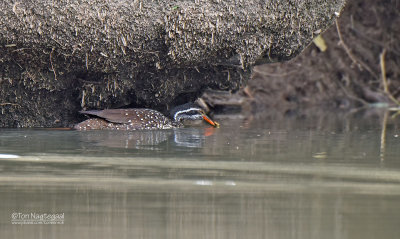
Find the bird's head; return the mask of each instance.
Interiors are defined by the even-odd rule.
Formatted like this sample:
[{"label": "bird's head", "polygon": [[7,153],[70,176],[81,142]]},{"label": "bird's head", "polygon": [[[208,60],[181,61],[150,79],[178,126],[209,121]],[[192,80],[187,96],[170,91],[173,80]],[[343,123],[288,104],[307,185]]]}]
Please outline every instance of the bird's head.
[{"label": "bird's head", "polygon": [[170,111],[171,116],[175,122],[182,122],[188,120],[203,120],[207,122],[209,124],[215,127],[219,127],[219,124],[208,117],[204,111],[201,107],[194,103],[188,103],[181,105],[177,106]]}]

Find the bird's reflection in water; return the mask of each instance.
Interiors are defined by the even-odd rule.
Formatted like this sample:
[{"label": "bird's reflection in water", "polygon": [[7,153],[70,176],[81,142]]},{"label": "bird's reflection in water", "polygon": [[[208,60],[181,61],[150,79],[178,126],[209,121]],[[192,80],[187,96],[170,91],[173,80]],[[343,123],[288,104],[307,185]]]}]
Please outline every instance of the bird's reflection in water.
[{"label": "bird's reflection in water", "polygon": [[98,146],[112,148],[125,148],[157,150],[158,149],[156,146],[165,141],[174,133],[170,130],[149,130],[125,131],[97,130],[99,131],[90,131],[82,132],[82,141],[89,142]]},{"label": "bird's reflection in water", "polygon": [[81,132],[81,140],[102,147],[115,148],[157,150],[163,149],[158,145],[168,140],[173,142],[174,146],[192,148],[201,148],[204,144],[206,137],[212,135],[209,128],[176,128],[178,129],[164,130],[148,130],[126,131],[122,131],[100,130]]},{"label": "bird's reflection in water", "polygon": [[192,148],[201,148],[204,144],[206,136],[205,133],[205,129],[201,128],[187,128],[185,129],[175,129],[174,132],[174,141],[177,147],[178,146]]}]

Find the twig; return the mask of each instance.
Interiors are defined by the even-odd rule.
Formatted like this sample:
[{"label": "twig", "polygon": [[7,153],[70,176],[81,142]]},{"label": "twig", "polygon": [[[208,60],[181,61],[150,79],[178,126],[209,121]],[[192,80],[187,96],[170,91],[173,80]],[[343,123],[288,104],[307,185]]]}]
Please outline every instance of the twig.
[{"label": "twig", "polygon": [[358,97],[354,95],[349,93],[343,85],[339,82],[337,82],[337,83],[342,90],[346,95],[348,97],[354,100],[359,102],[364,105],[368,105],[368,102],[367,102],[361,98]]},{"label": "twig", "polygon": [[51,67],[55,77],[55,80],[57,80],[57,75],[54,67],[52,61],[52,55],[54,51],[54,48],[52,48],[52,50],[50,54],[50,59]]},{"label": "twig", "polygon": [[88,53],[86,53],[85,63],[87,71],[88,69],[89,71],[89,64],[88,57]]},{"label": "twig", "polygon": [[3,103],[0,103],[0,106],[6,106],[7,105],[16,106],[20,107],[20,105],[16,103],[12,103],[7,102]]},{"label": "twig", "polygon": [[81,107],[84,108],[85,104],[85,97],[86,93],[84,89],[82,92],[81,105]]},{"label": "twig", "polygon": [[378,75],[366,64],[358,59],[357,59],[355,55],[353,55],[350,49],[345,43],[344,41],[341,33],[339,24],[337,19],[334,21],[336,22],[336,26],[339,39],[339,44],[342,45],[342,46],[347,54],[353,62],[353,63],[357,65],[360,70],[365,69],[372,75],[377,79],[379,79]]},{"label": "twig", "polygon": [[388,111],[386,111],[384,115],[384,116],[382,124],[381,134],[380,141],[380,158],[381,162],[383,162],[385,158],[385,153],[386,137],[386,133],[388,117]]},{"label": "twig", "polygon": [[400,109],[389,109],[389,111],[396,111],[396,113],[394,113],[391,117],[391,119],[395,119],[396,117],[400,115]]},{"label": "twig", "polygon": [[380,55],[380,60],[381,74],[383,83],[384,91],[385,93],[389,93],[387,80],[386,75],[385,62],[386,48],[384,48]]},{"label": "twig", "polygon": [[[354,32],[357,35],[370,42],[371,43],[375,44],[382,47],[385,47],[386,45],[385,43],[381,42],[370,37],[366,34],[359,30],[353,27],[349,29]],[[391,52],[399,56],[400,56],[400,52],[395,49],[391,48],[387,49],[388,52]]]},{"label": "twig", "polygon": [[400,105],[400,102],[390,93],[388,84],[386,74],[385,58],[386,52],[386,48],[384,48],[380,55],[380,63],[381,73],[381,77],[383,84],[384,92],[395,104]]}]

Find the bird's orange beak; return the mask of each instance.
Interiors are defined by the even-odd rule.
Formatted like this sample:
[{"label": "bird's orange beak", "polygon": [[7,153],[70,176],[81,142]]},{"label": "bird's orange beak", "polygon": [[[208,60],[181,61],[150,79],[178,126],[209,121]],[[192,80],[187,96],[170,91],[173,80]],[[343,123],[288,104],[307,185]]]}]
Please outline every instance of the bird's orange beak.
[{"label": "bird's orange beak", "polygon": [[219,123],[218,123],[215,121],[214,121],[207,116],[208,115],[202,114],[203,119],[208,123],[213,126],[217,128],[219,127]]}]

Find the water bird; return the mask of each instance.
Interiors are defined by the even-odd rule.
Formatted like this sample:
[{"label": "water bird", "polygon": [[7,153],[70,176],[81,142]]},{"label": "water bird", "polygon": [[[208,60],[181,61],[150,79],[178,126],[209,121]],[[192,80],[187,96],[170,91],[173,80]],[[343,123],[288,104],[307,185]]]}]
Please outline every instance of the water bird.
[{"label": "water bird", "polygon": [[120,130],[135,130],[158,129],[167,129],[183,127],[185,121],[191,121],[202,120],[215,127],[219,127],[219,124],[208,117],[204,111],[196,103],[185,103],[187,104],[180,105],[172,109],[168,117],[156,110],[144,108],[118,109],[92,110],[84,111],[80,111],[80,113],[96,117],[88,119],[74,126],[74,129],[81,130],[95,130],[99,129]]}]

